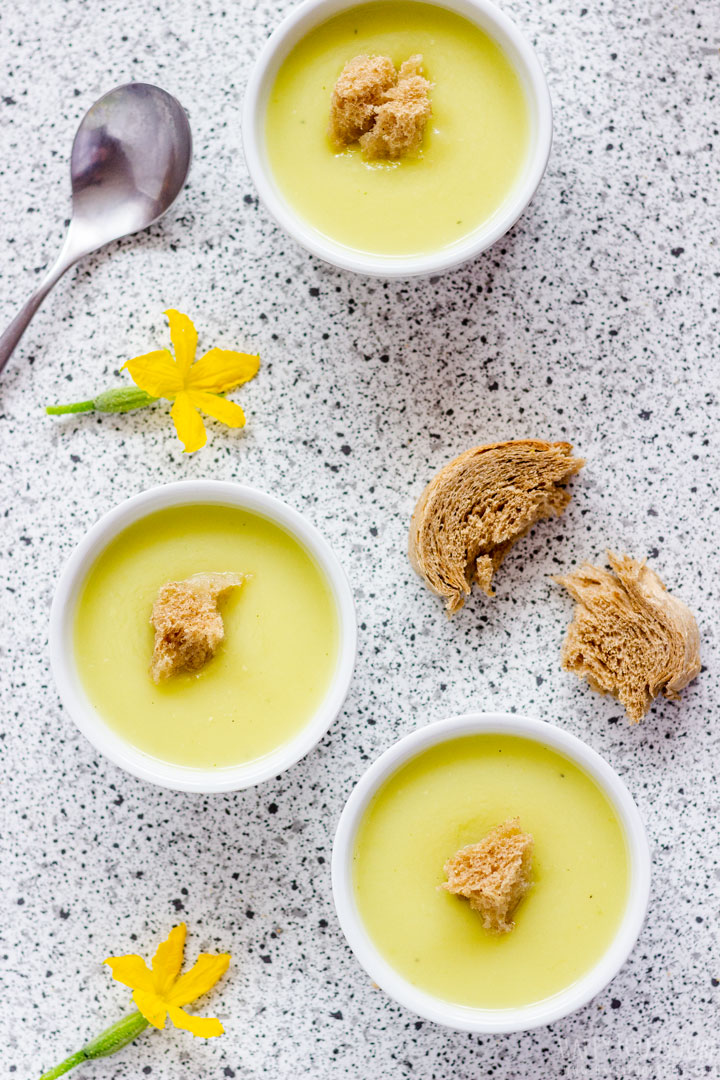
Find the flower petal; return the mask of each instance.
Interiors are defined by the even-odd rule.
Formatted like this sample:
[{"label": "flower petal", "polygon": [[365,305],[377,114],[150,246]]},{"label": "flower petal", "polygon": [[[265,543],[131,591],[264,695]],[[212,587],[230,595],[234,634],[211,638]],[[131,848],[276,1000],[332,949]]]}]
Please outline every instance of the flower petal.
[{"label": "flower petal", "polygon": [[172,929],[167,939],[159,945],[153,958],[152,965],[155,992],[161,997],[165,998],[173,985],[181,969],[186,935],[186,924],[182,923]]},{"label": "flower petal", "polygon": [[164,1001],[155,993],[137,989],[133,993],[132,997],[138,1009],[151,1025],[161,1030],[165,1027],[167,1007]]},{"label": "flower petal", "polygon": [[230,390],[253,378],[257,374],[260,364],[260,356],[214,348],[205,353],[192,367],[187,376],[187,388],[218,393]]},{"label": "flower petal", "polygon": [[188,393],[184,391],[177,395],[171,410],[171,414],[178,437],[184,445],[184,452],[191,453],[201,448],[205,445],[207,437],[203,421],[193,404]]},{"label": "flower petal", "polygon": [[241,407],[235,403],[213,394],[200,391],[194,389],[187,392],[193,405],[212,417],[233,428],[243,427],[245,423],[245,415]]},{"label": "flower petal", "polygon": [[127,369],[132,379],[139,388],[154,397],[174,397],[183,387],[183,378],[169,350],[163,349],[138,356],[126,362],[120,370]]},{"label": "flower petal", "polygon": [[230,954],[203,954],[199,955],[198,959],[194,965],[176,981],[167,997],[168,1005],[179,1006],[186,1005],[209,991],[225,973],[230,961]]},{"label": "flower petal", "polygon": [[164,313],[168,319],[171,339],[174,348],[175,358],[181,377],[185,378],[195,357],[197,342],[197,332],[191,319],[186,315],[174,309],[168,309]]},{"label": "flower petal", "polygon": [[195,1037],[208,1038],[224,1034],[224,1028],[217,1018],[206,1018],[189,1015],[180,1008],[171,1005],[168,1010],[171,1022],[177,1027],[191,1032]]},{"label": "flower petal", "polygon": [[133,989],[152,991],[154,987],[153,975],[140,955],[130,954],[126,955],[108,958],[103,962],[111,968],[113,978],[119,982]]}]

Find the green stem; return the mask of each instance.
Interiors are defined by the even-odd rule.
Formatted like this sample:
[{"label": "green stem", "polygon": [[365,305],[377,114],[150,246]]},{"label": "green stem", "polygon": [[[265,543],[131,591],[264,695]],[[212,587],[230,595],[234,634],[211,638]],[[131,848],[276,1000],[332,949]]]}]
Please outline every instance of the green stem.
[{"label": "green stem", "polygon": [[80,1050],[49,1071],[43,1074],[40,1080],[52,1080],[63,1075],[78,1065],[88,1060],[83,1050]]},{"label": "green stem", "polygon": [[43,1074],[40,1080],[55,1080],[78,1065],[86,1061],[111,1055],[125,1047],[147,1028],[148,1022],[140,1012],[136,1011],[117,1022],[88,1043],[81,1049],[47,1072]]},{"label": "green stem", "polygon": [[92,398],[91,400],[73,403],[65,405],[47,406],[45,411],[49,415],[61,415],[73,413],[79,413],[95,410],[95,402]]}]

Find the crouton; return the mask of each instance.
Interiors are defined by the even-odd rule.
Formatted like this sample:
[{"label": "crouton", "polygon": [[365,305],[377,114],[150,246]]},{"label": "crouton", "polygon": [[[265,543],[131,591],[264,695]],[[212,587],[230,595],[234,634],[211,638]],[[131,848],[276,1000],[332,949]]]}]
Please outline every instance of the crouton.
[{"label": "crouton", "polygon": [[420,74],[422,57],[417,55],[404,62],[400,69],[397,84],[384,92],[380,104],[375,106],[375,123],[359,140],[363,152],[370,159],[396,159],[415,151],[421,146],[427,120],[431,114],[429,95],[430,83]]},{"label": "crouton", "polygon": [[531,869],[533,842],[532,835],[521,831],[518,818],[513,818],[496,827],[478,843],[462,848],[445,863],[444,870],[449,880],[440,887],[451,893],[467,898],[471,908],[481,915],[484,928],[492,933],[503,934],[511,931],[515,924],[511,916],[531,886]]},{"label": "crouton", "polygon": [[217,604],[233,589],[242,585],[245,576],[232,573],[200,573],[182,581],[171,581],[161,587],[153,605],[150,621],[155,630],[154,647],[150,670],[153,680],[157,684],[180,672],[197,672],[211,659],[224,637],[224,623]]},{"label": "crouton", "polygon": [[397,73],[391,59],[385,56],[375,56],[359,55],[347,62],[338,78],[332,93],[329,132],[332,141],[340,147],[351,145],[371,128],[375,120],[375,106],[381,103],[385,91],[397,83]]},{"label": "crouton", "polygon": [[432,85],[422,76],[422,56],[418,54],[405,61],[397,72],[390,57],[360,55],[346,64],[333,90],[329,131],[332,141],[339,147],[349,146],[358,141],[363,152],[370,159],[397,159],[418,149],[422,141],[427,120],[431,113],[429,94]]}]

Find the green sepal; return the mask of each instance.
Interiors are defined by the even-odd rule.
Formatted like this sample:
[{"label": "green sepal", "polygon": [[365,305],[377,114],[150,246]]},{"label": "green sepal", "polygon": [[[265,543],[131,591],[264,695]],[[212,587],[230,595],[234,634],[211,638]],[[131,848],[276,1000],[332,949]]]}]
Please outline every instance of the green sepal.
[{"label": "green sepal", "polygon": [[125,1047],[147,1028],[148,1022],[140,1012],[136,1011],[117,1022],[88,1043],[84,1047],[41,1076],[39,1080],[55,1080],[83,1062],[111,1055]]},{"label": "green sepal", "polygon": [[113,388],[100,394],[94,400],[94,408],[98,411],[110,413],[122,413],[145,407],[156,402],[158,399],[136,387]]},{"label": "green sepal", "polygon": [[107,413],[123,413],[142,408],[154,403],[159,400],[138,388],[134,386],[110,389],[99,394],[93,399],[64,405],[46,406],[46,413],[50,415],[61,415],[92,411],[97,411]]},{"label": "green sepal", "polygon": [[91,1059],[108,1056],[120,1050],[134,1040],[148,1025],[148,1021],[140,1012],[136,1011],[117,1022],[83,1047],[83,1051],[87,1059]]}]

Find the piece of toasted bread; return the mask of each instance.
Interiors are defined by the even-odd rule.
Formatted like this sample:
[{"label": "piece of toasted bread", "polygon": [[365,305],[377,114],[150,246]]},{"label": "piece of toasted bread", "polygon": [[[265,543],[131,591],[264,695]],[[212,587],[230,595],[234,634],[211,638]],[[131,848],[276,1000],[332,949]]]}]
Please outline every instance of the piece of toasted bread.
[{"label": "piece of toasted bread", "polygon": [[332,142],[340,148],[359,142],[365,156],[371,159],[397,159],[418,149],[422,141],[426,122],[431,112],[429,93],[431,85],[422,75],[422,55],[416,54],[405,61],[397,72],[390,57],[361,55],[354,57],[345,65],[333,89],[328,133]]},{"label": "piece of toasted bread", "polygon": [[445,599],[448,614],[452,615],[462,607],[475,581],[489,597],[494,595],[491,587],[492,577],[515,542],[527,533],[535,523],[554,514],[561,515],[570,500],[570,493],[561,486],[584,465],[584,461],[571,456],[572,446],[565,442],[550,443],[538,440],[514,440],[475,447],[458,456],[439,471],[425,488],[415,508],[410,525],[409,556],[412,565],[433,592]]},{"label": "piece of toasted bread", "polygon": [[381,103],[384,93],[397,83],[397,72],[391,59],[386,56],[370,56],[362,54],[355,57],[346,63],[335,84],[331,98],[330,117],[328,133],[333,143],[340,147],[348,146],[358,141],[363,134],[369,131],[375,121],[375,107]]},{"label": "piece of toasted bread", "polygon": [[155,630],[154,647],[150,670],[154,682],[158,683],[182,671],[194,672],[199,670],[211,659],[224,636],[224,623],[217,604],[233,589],[242,585],[245,576],[232,573],[199,573],[185,580],[168,582],[160,588],[152,609],[151,622]]},{"label": "piece of toasted bread", "polygon": [[449,880],[440,887],[450,892],[468,899],[471,907],[481,915],[485,929],[498,934],[507,933],[514,928],[513,913],[531,885],[531,870],[533,843],[532,835],[521,831],[518,818],[513,818],[496,827],[478,843],[464,847],[445,863],[444,870]]},{"label": "piece of toasted bread", "polygon": [[429,93],[431,85],[422,75],[422,58],[419,54],[411,57],[401,65],[396,84],[385,91],[379,104],[375,106],[375,120],[369,130],[360,137],[360,147],[369,159],[397,159],[418,150],[422,142],[426,124],[431,112]]},{"label": "piece of toasted bread", "polygon": [[562,650],[562,666],[584,680],[595,690],[613,695],[622,703],[631,722],[637,723],[645,716],[656,696],[661,692],[669,699],[677,699],[680,691],[700,672],[699,633],[695,618],[685,604],[669,593],[657,574],[642,562],[627,556],[619,557],[608,551],[607,556],[614,573],[585,563],[568,575],[553,579],[566,588],[577,602]]}]

